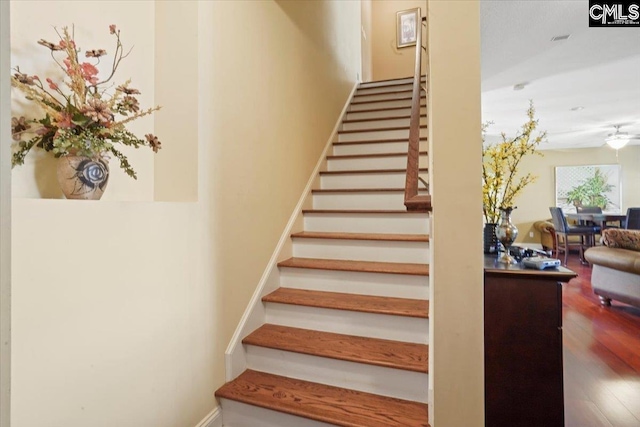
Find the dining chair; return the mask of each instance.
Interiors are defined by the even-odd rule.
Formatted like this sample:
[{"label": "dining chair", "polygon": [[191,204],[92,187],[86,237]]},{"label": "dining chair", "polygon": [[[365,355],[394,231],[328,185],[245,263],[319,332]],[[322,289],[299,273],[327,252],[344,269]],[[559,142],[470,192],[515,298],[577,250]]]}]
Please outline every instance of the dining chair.
[{"label": "dining chair", "polygon": [[633,207],[627,209],[627,214],[625,224],[625,228],[628,229],[640,230],[640,207]]},{"label": "dining chair", "polygon": [[[554,249],[555,255],[559,260],[559,253],[564,251],[564,261],[563,265],[566,265],[569,251],[571,245],[579,245],[581,262],[586,263],[584,256],[584,251],[586,247],[592,246],[595,241],[595,234],[599,231],[599,227],[585,225],[569,226],[561,208],[557,207],[550,207],[549,209],[552,217],[552,221],[554,225],[556,236],[555,247]],[[580,240],[572,243],[569,239],[570,236],[579,236]]]}]

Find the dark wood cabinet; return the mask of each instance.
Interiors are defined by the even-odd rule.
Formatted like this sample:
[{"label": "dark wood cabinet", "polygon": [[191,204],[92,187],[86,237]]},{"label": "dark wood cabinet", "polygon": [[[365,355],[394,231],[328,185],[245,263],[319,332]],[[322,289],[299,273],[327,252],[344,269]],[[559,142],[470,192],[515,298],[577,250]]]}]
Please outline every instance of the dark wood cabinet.
[{"label": "dark wood cabinet", "polygon": [[484,295],[485,391],[485,418],[487,427],[564,427],[562,341],[562,305],[561,282],[566,282],[577,275],[572,271],[561,267],[556,269],[543,271],[524,269],[517,265],[503,265],[495,262],[495,258],[485,257]]}]

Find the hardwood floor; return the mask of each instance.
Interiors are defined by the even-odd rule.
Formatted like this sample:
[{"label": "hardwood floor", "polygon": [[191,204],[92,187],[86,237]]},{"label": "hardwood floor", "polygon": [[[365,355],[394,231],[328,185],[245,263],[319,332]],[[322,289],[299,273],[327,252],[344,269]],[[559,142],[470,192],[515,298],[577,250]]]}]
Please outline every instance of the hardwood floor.
[{"label": "hardwood floor", "polygon": [[591,288],[591,268],[580,264],[576,254],[571,254],[568,267],[578,273],[578,277],[563,286],[563,327],[565,427],[640,427],[640,309],[614,301],[612,307],[602,307]]}]

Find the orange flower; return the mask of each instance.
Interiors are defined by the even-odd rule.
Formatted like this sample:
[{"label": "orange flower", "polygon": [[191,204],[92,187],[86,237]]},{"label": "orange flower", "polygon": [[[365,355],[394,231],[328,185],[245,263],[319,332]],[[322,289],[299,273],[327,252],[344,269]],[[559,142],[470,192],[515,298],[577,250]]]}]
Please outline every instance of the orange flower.
[{"label": "orange flower", "polygon": [[63,112],[58,120],[57,124],[59,128],[69,128],[73,127],[72,119],[71,115],[65,112]]},{"label": "orange flower", "polygon": [[63,62],[67,68],[67,70],[66,71],[69,76],[72,76],[76,74],[75,70],[72,68],[72,64],[70,58],[69,59],[68,57],[64,59]]},{"label": "orange flower", "polygon": [[53,90],[58,90],[58,85],[53,82],[50,78],[47,78],[46,80],[49,85],[49,87]]},{"label": "orange flower", "polygon": [[[59,45],[62,49],[66,49],[67,47],[67,43],[65,40],[61,40]],[[75,49],[75,42],[72,40],[69,41],[69,46],[70,46]]]},{"label": "orange flower", "polygon": [[146,134],[145,137],[146,138],[149,145],[156,154],[160,148],[161,150],[161,143],[155,135],[151,134]]},{"label": "orange flower", "polygon": [[85,62],[81,64],[82,77],[86,80],[92,84],[97,84],[98,80],[96,76],[98,74],[98,70],[94,65]]}]

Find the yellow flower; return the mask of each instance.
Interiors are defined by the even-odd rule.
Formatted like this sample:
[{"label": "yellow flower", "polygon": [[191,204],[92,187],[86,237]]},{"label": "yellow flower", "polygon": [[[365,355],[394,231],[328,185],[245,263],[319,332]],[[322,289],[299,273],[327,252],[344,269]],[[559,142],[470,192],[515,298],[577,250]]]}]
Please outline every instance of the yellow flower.
[{"label": "yellow flower", "polygon": [[484,145],[486,130],[490,123],[483,124],[483,166],[482,170],[483,190],[483,211],[486,223],[497,223],[500,216],[500,208],[512,206],[516,198],[527,185],[535,181],[536,177],[529,173],[522,177],[518,177],[518,167],[523,157],[528,154],[542,155],[537,149],[539,145],[546,137],[546,132],[542,132],[532,139],[531,138],[538,125],[538,121],[534,119],[535,110],[531,101],[527,112],[528,120],[522,127],[522,133],[511,140],[505,133],[501,134],[502,141],[494,144]]}]

